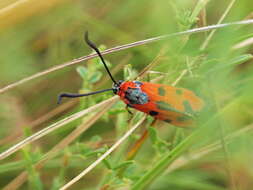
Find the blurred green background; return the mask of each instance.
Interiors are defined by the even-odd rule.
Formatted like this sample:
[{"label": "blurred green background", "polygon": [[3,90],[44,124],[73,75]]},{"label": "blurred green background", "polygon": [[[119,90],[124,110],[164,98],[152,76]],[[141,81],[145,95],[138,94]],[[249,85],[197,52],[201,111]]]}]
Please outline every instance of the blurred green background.
[{"label": "blurred green background", "polygon": [[[146,181],[149,185],[144,189],[201,190],[253,190],[253,143],[252,139],[253,111],[253,72],[252,61],[253,25],[245,25],[218,29],[209,40],[210,31],[191,35],[180,36],[112,53],[104,56],[117,80],[133,78],[162,53],[162,57],[149,70],[151,74],[141,80],[155,79],[159,76],[164,76],[158,83],[170,84],[180,79],[176,86],[191,89],[205,100],[206,108],[197,120],[196,129],[204,128],[194,142],[185,142],[189,148],[175,157],[186,160],[183,165],[175,161],[175,169],[171,169],[173,162],[167,165],[167,169],[154,178]],[[130,0],[126,1],[112,0],[46,0],[42,1],[28,0],[1,0],[0,5],[0,88],[42,71],[91,53],[91,49],[86,45],[83,39],[84,31],[88,30],[91,38],[102,50],[113,47],[157,36],[218,23],[220,19],[222,23],[244,20],[253,18],[253,5],[251,0],[201,0],[156,0],[142,1]],[[109,98],[113,95],[106,93],[76,100],[65,100],[59,107],[56,103],[58,94],[62,92],[88,92],[111,87],[111,82],[99,60],[93,59],[88,61],[69,66],[30,81],[0,94],[0,148],[1,152],[28,136],[65,117]],[[85,168],[118,139],[132,125],[128,125],[129,116],[122,102],[117,102],[112,108],[107,110],[89,129],[47,162],[42,169],[36,170],[34,165],[55,145],[77,127],[86,124],[94,115],[81,118],[46,136],[0,162],[0,187],[4,187],[15,179],[16,189],[58,189]],[[151,132],[153,137],[147,141],[136,157],[134,163],[125,163],[126,152],[132,142],[136,140],[135,135],[102,164],[71,188],[74,189],[129,189],[140,180],[144,172],[156,170],[152,167],[196,130],[176,128],[161,122],[160,128]],[[15,178],[23,171],[27,171],[29,177],[17,186],[19,179]],[[120,172],[119,165],[127,168]],[[212,147],[217,145],[221,146],[213,151]],[[230,139],[226,138],[229,134],[235,134]],[[138,115],[132,124],[138,121]]]}]

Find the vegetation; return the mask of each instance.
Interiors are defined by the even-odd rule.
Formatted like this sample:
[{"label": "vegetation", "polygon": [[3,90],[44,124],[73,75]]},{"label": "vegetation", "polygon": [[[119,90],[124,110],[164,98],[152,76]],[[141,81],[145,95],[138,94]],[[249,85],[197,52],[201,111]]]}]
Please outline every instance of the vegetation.
[{"label": "vegetation", "polygon": [[[118,1],[106,0],[61,1],[53,0],[38,1],[32,0],[1,0],[0,5],[0,167],[0,189],[59,189],[92,164],[109,150],[113,152],[73,184],[69,189],[117,189],[228,190],[248,190],[253,188],[253,140],[253,109],[253,69],[252,65],[253,22],[246,24],[239,23],[214,29],[210,29],[196,33],[178,34],[178,32],[223,23],[229,23],[253,19],[252,0],[232,0],[228,1],[208,0],[197,1],[191,0],[152,0],[148,1],[138,0]],[[57,105],[57,95],[62,92],[85,93],[111,87],[110,79],[96,55],[84,42],[83,35],[86,30],[90,31],[90,39],[98,45],[101,51],[106,52],[105,58],[113,74],[116,79],[149,81],[187,88],[197,93],[205,102],[205,108],[196,120],[193,128],[179,128],[161,121],[157,122],[151,128],[152,118],[132,109],[133,117],[126,111],[124,103],[120,101],[109,92],[78,99],[63,99],[62,105]],[[149,132],[149,137],[131,158],[126,156],[146,128]],[[164,37],[148,43],[145,40],[121,50],[120,46],[150,38],[174,33],[178,35]],[[138,128],[115,149],[111,148],[133,127]],[[111,52],[106,50],[115,47]]]}]

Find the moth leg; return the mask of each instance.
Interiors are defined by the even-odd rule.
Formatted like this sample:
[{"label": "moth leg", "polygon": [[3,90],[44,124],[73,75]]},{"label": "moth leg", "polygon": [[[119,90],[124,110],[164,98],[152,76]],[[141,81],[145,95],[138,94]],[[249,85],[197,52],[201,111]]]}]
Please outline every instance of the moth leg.
[{"label": "moth leg", "polygon": [[[138,152],[142,146],[143,144],[146,140],[149,135],[148,131],[146,128],[145,130],[142,134],[142,135],[135,143],[131,148],[129,152],[127,154],[127,160],[129,160],[133,159]],[[155,119],[154,119],[150,126],[153,127],[157,126],[156,125],[157,120]]]},{"label": "moth leg", "polygon": [[128,113],[132,115],[134,114],[130,111],[129,107],[132,107],[127,104],[125,108],[128,112]]}]

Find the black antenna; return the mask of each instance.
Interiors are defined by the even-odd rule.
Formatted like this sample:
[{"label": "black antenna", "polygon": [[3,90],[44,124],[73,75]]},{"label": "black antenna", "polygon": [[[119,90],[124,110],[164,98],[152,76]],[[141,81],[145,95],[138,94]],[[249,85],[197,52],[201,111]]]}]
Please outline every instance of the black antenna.
[{"label": "black antenna", "polygon": [[111,87],[110,89],[106,89],[98,91],[88,93],[82,94],[77,94],[67,93],[63,93],[58,96],[58,99],[57,104],[60,104],[63,97],[71,98],[75,98],[80,97],[92,95],[104,92],[113,90]]},{"label": "black antenna", "polygon": [[105,67],[105,68],[111,79],[114,83],[115,84],[117,84],[117,82],[115,81],[108,68],[99,50],[94,43],[89,40],[88,35],[88,31],[86,31],[85,34],[84,38],[85,38],[86,43],[93,49],[95,50],[102,61],[102,62]]},{"label": "black antenna", "polygon": [[[115,90],[112,88],[108,89],[106,89],[93,92],[82,94],[63,93],[58,96],[58,100],[57,103],[60,104],[63,97],[64,99],[64,97],[71,98],[75,98],[79,97],[88,96],[96,94],[101,93],[108,91]],[[102,56],[100,52],[94,43],[89,40],[88,36],[88,32],[86,30],[85,35],[85,40],[88,45],[97,52],[98,55],[102,61],[103,64],[112,81],[115,83],[113,84],[118,84],[114,79],[111,74]]]}]

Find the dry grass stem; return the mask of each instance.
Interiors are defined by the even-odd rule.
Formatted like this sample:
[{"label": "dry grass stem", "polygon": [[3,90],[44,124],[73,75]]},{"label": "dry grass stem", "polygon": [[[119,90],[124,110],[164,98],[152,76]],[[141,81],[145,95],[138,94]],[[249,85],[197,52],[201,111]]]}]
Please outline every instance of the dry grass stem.
[{"label": "dry grass stem", "polygon": [[62,187],[61,186],[60,190],[64,190],[71,186],[72,185],[83,177],[94,168],[103,160],[111,153],[123,142],[132,134],[135,130],[136,129],[142,124],[146,117],[145,115],[143,118],[138,121],[138,123],[137,123],[121,137],[112,147],[101,156],[87,168],[81,172],[81,173],[66,184]]},{"label": "dry grass stem", "polygon": [[137,79],[142,78],[146,75],[149,70],[157,64],[163,59],[166,57],[164,57],[166,52],[166,48],[164,46],[159,52],[158,54],[153,61],[144,68],[138,75]]},{"label": "dry grass stem", "polygon": [[[153,42],[166,39],[168,38],[177,36],[190,34],[202,32],[216,29],[221,28],[227,27],[235,25],[244,25],[251,24],[253,23],[253,19],[248,19],[250,20],[246,20],[228,23],[205,26],[205,27],[196,28],[184,31],[160,36],[151,38],[144,40],[138,41],[131,43],[114,47],[106,50],[100,53],[103,55],[134,47],[147,44]],[[95,53],[93,54],[81,57],[65,63],[61,65],[58,65],[41,72],[35,74],[8,85],[0,89],[0,94],[18,86],[25,83],[29,81],[40,77],[63,68],[91,59],[98,56]]]},{"label": "dry grass stem", "polygon": [[253,44],[253,37],[249,38],[233,46],[232,49],[234,50],[246,47],[247,46],[249,46]]},{"label": "dry grass stem", "polygon": [[[38,126],[47,121],[53,117],[74,106],[77,102],[78,101],[72,100],[74,101],[69,101],[61,105],[49,112],[35,120],[30,123],[29,123],[25,126],[29,126],[30,129],[32,129]],[[17,141],[23,134],[22,130],[15,132],[8,136],[0,140],[0,145],[6,144],[15,140]],[[22,128],[22,126],[18,126],[21,128]]]},{"label": "dry grass stem", "polygon": [[18,0],[14,3],[10,4],[10,5],[5,7],[1,9],[0,10],[0,15],[4,15],[5,14],[11,10],[21,5],[22,4],[23,4],[29,1],[30,0]]},{"label": "dry grass stem", "polygon": [[95,111],[100,107],[104,105],[108,104],[118,98],[119,97],[115,96],[111,98],[93,106],[81,111],[76,113],[61,120],[47,127],[28,137],[22,141],[16,144],[0,154],[0,160],[4,159],[5,158],[14,153],[22,148],[26,145],[44,136],[66,124],[71,122],[93,111]]},{"label": "dry grass stem", "polygon": [[[115,102],[118,99],[114,99],[114,101],[112,101],[109,103],[105,105],[100,107],[101,111],[90,117],[92,118],[88,119],[86,123],[81,125],[78,127],[56,145],[48,152],[44,155],[43,159],[36,163],[35,166],[37,170],[41,169],[47,161],[55,156],[58,150],[62,149],[69,145],[72,142],[80,135],[96,122]],[[19,175],[7,185],[5,186],[4,190],[13,190],[18,188],[27,180],[28,176],[28,175],[27,171],[24,171]]]},{"label": "dry grass stem", "polygon": [[[225,18],[231,9],[234,4],[236,0],[231,0],[231,1],[224,13],[222,15],[217,24],[221,24],[222,22]],[[214,34],[216,30],[212,30],[205,40],[200,49],[200,50],[204,50],[206,48]]]},{"label": "dry grass stem", "polygon": [[[191,161],[199,159],[208,154],[222,148],[222,146],[221,141],[216,141],[218,142],[213,143],[202,148],[197,151],[195,151],[189,155],[187,155],[187,158],[183,156],[182,156],[176,160],[173,164],[169,166],[166,172],[168,173],[173,171],[191,162]],[[248,132],[252,130],[253,130],[253,124],[251,124],[241,129],[226,136],[223,138],[226,140],[226,144],[230,143],[234,138],[238,137],[244,133]]]}]

